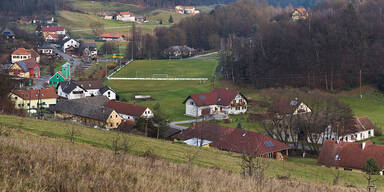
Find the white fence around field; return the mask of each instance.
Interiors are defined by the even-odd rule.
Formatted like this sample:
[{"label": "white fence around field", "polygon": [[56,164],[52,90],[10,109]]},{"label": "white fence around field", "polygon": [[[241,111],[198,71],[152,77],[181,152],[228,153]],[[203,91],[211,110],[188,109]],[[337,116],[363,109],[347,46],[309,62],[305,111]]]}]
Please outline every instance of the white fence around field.
[{"label": "white fence around field", "polygon": [[112,76],[123,68],[127,65],[133,61],[134,60],[130,60],[127,62],[126,63],[115,70],[109,75],[107,77],[108,80],[111,79],[111,75]]},{"label": "white fence around field", "polygon": [[189,81],[206,81],[209,79],[207,78],[119,78],[107,77],[108,80],[172,80]]}]

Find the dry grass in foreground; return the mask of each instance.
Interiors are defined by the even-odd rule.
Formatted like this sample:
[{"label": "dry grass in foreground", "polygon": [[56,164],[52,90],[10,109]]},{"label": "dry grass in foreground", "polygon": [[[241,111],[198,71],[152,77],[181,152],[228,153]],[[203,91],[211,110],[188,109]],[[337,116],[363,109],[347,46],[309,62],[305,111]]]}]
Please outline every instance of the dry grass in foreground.
[{"label": "dry grass in foreground", "polygon": [[71,144],[61,139],[48,139],[44,137],[27,135],[13,131],[10,137],[0,136],[0,191],[141,191],[162,191],[208,191],[259,191],[279,191],[308,191],[315,192],[336,191],[340,192],[353,191],[364,191],[360,188],[350,188],[302,183],[295,181],[267,180],[259,187],[254,180],[244,178],[240,175],[217,169],[200,168],[191,164],[177,164],[158,159],[149,153],[144,157],[120,154],[116,155],[111,151],[92,147],[82,144]]}]

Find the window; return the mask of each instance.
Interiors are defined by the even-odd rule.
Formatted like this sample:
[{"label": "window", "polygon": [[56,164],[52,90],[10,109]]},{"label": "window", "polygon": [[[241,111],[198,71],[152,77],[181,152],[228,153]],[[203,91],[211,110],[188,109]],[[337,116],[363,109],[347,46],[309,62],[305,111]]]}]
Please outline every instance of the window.
[{"label": "window", "polygon": [[30,103],[28,103],[27,106],[30,106]]},{"label": "window", "polygon": [[236,110],[240,110],[240,107],[236,107]]},{"label": "window", "polygon": [[190,105],[194,105],[194,102],[192,101],[191,100]]},{"label": "window", "polygon": [[21,107],[21,104],[18,104],[18,107]]},{"label": "window", "polygon": [[348,141],[348,137],[345,137],[345,141]]},{"label": "window", "polygon": [[17,97],[16,97],[13,99],[17,100]]},{"label": "window", "polygon": [[59,78],[58,74],[57,76],[56,74],[56,78]]},{"label": "window", "polygon": [[368,135],[370,136],[371,135],[371,131],[368,131]]},{"label": "window", "polygon": [[110,97],[111,93],[109,91],[108,93],[108,97]]},{"label": "window", "polygon": [[246,109],[246,106],[243,106],[242,109]]},{"label": "window", "polygon": [[110,123],[110,127],[114,126],[112,125],[114,124]]},{"label": "window", "polygon": [[233,100],[232,103],[236,103],[236,100]]},{"label": "window", "polygon": [[112,115],[109,117],[112,118]]},{"label": "window", "polygon": [[239,99],[239,103],[242,103],[244,101],[241,99]]},{"label": "window", "polygon": [[117,119],[117,114],[116,117]]},{"label": "window", "polygon": [[26,57],[28,56],[23,56],[24,59],[28,58]]}]

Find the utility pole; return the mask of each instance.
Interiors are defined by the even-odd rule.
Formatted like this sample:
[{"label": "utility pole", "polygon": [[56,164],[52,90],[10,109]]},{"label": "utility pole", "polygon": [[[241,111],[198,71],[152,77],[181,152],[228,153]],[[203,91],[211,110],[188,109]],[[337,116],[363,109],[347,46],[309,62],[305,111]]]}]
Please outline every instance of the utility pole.
[{"label": "utility pole", "polygon": [[148,137],[148,118],[146,118],[145,129],[145,136]]},{"label": "utility pole", "polygon": [[362,97],[362,71],[360,68],[360,97],[362,100],[363,95]]}]

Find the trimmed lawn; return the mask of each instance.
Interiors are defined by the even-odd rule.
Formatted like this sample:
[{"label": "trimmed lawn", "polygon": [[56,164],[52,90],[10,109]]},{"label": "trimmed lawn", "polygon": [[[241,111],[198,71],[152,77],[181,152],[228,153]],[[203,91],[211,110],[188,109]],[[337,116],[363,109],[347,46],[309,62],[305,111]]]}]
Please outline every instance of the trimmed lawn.
[{"label": "trimmed lawn", "polygon": [[[170,77],[175,78],[210,78],[218,65],[218,61],[215,59],[211,59],[207,60],[147,60],[137,60],[131,63],[124,68],[112,77],[157,77],[152,74],[166,74]],[[167,77],[165,76],[156,76],[159,77]]]},{"label": "trimmed lawn", "polygon": [[[150,148],[159,158],[169,160],[178,163],[187,163],[187,153],[198,153],[197,158],[192,162],[202,167],[218,167],[223,169],[240,173],[240,164],[241,160],[238,154],[229,154],[228,152],[217,150],[213,148],[204,148],[200,149],[196,147],[178,144],[174,144],[168,141],[153,139],[127,134],[119,134],[125,136],[134,144],[129,153],[140,155]],[[89,144],[93,146],[111,149],[112,141],[119,133],[112,131],[107,131],[80,126],[58,121],[52,121],[38,120],[30,118],[23,118],[14,116],[0,115],[0,124],[4,126],[21,129],[23,131],[39,135],[46,136],[53,142],[62,142],[57,138],[69,139],[66,132],[68,127],[75,126],[80,130],[80,134],[76,136],[76,142]],[[316,183],[331,184],[334,177],[335,169],[323,167],[315,164],[313,159],[307,159],[293,158],[288,161],[280,161],[265,159],[265,163],[270,164],[266,173],[268,177],[275,177],[279,175],[288,175],[293,179],[297,179],[303,181],[307,181]],[[341,185],[351,184],[361,186],[367,185],[363,174],[359,171],[342,171],[343,176],[340,181]],[[377,177],[376,185],[383,186],[384,182],[384,177]]]}]

